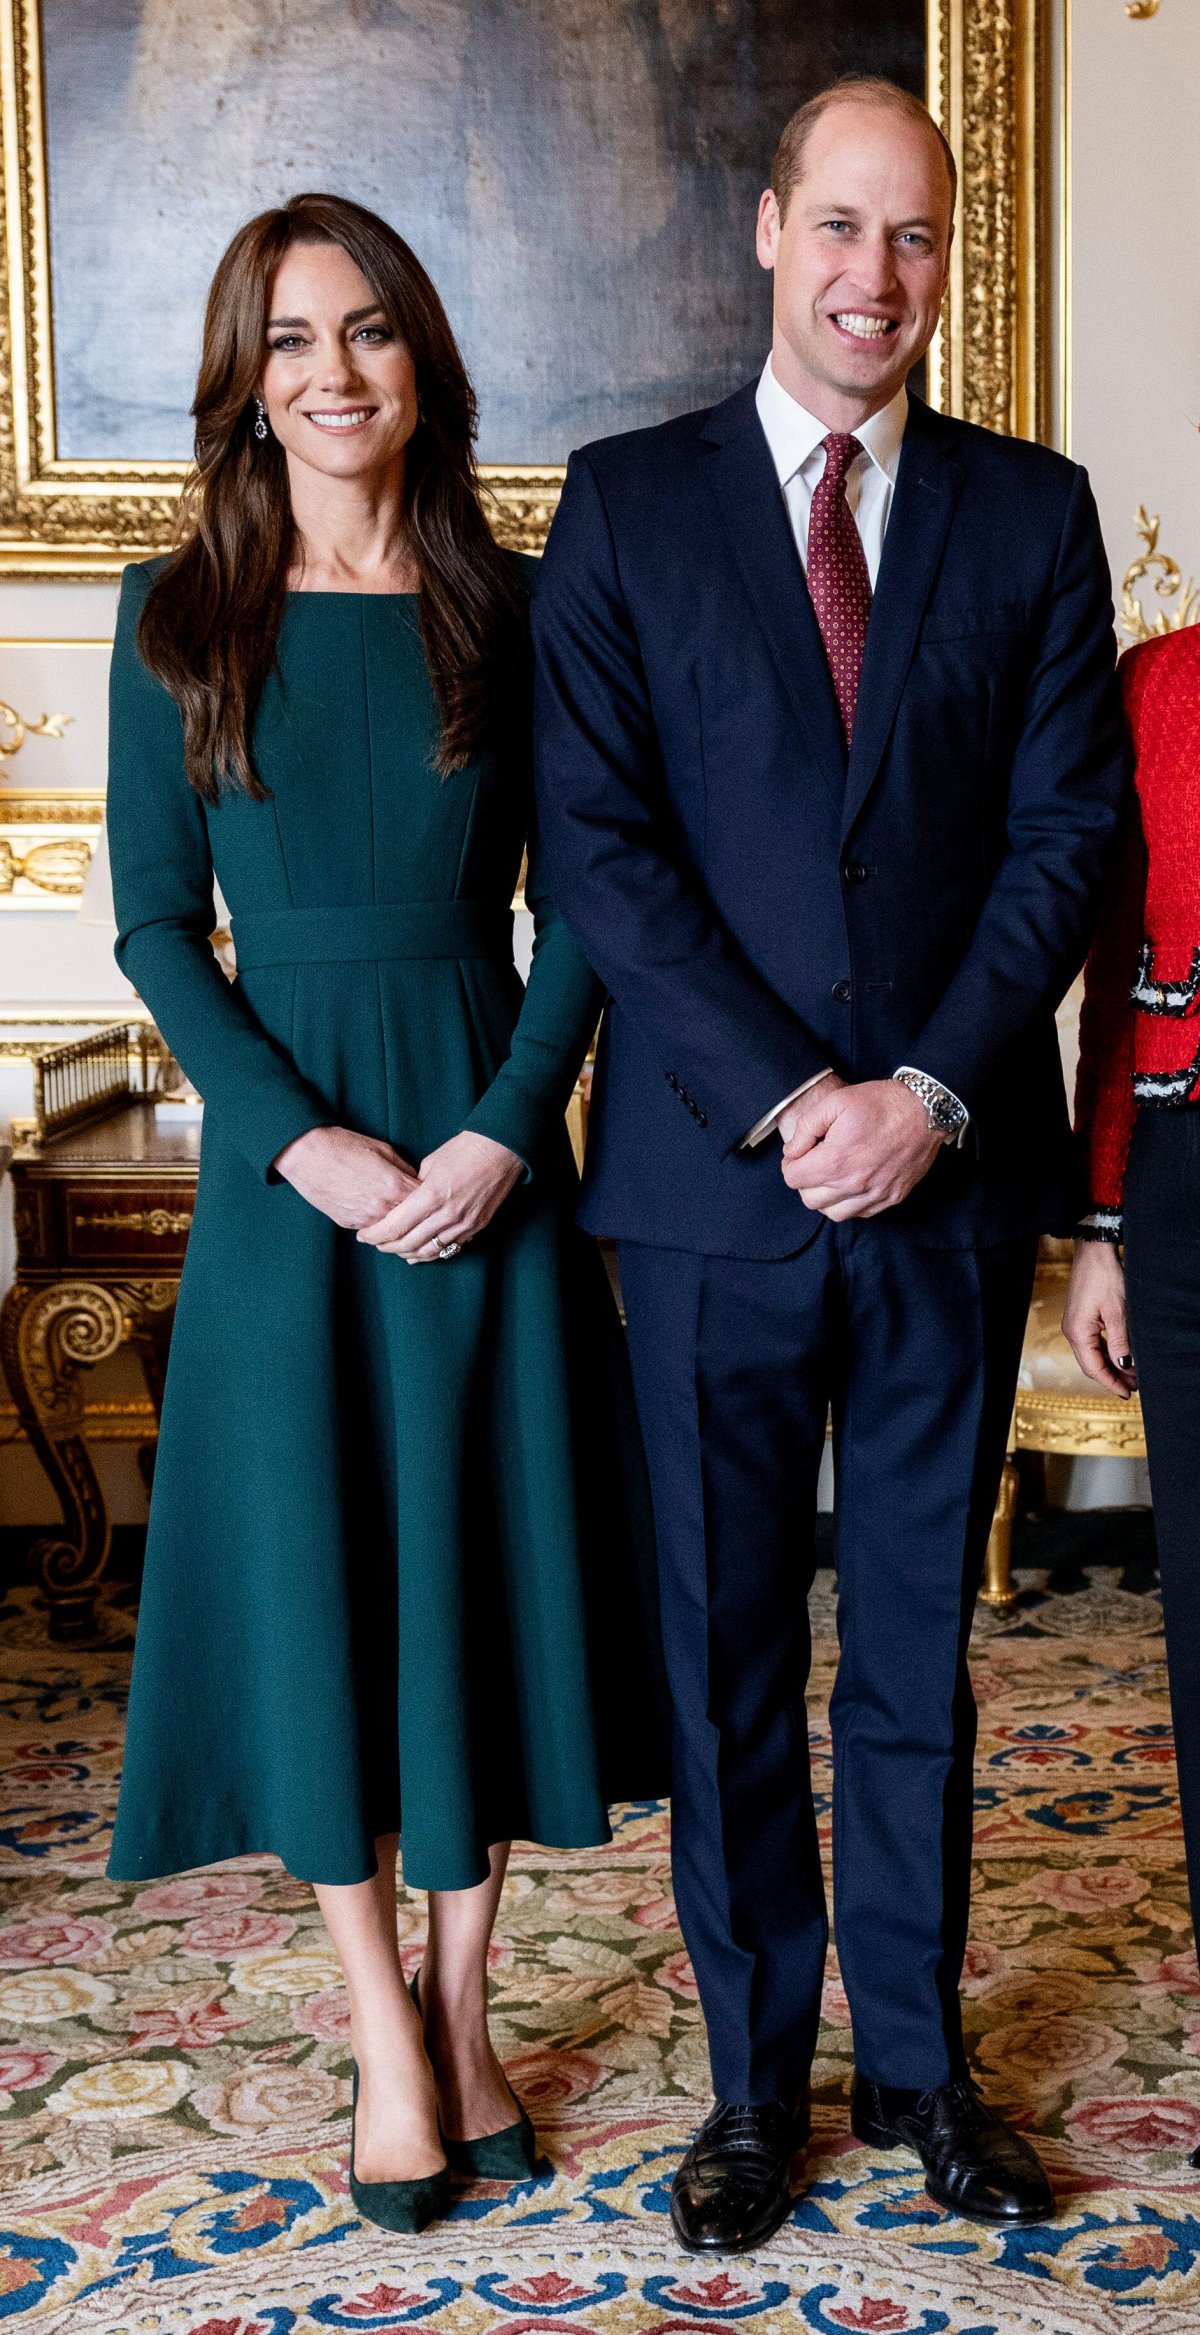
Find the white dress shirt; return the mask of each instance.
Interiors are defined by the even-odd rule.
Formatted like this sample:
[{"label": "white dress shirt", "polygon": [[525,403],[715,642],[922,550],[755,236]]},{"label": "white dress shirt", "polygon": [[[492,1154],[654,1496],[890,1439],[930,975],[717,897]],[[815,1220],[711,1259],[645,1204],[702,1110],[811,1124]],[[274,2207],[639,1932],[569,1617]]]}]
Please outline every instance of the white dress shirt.
[{"label": "white dress shirt", "polygon": [[[824,442],[830,427],[806,410],[779,384],[768,356],[756,393],[757,410],[783,495],[801,562],[806,569],[812,496],[825,468]],[[908,414],[908,395],[903,386],[892,400],[853,432],[864,449],[846,473],[845,492],[863,547],[873,591],[876,585]]]},{"label": "white dress shirt", "polygon": [[[780,386],[768,355],[756,392],[757,411],[784,498],[799,556],[806,573],[812,497],[826,465],[823,442],[830,429]],[[907,390],[902,386],[891,401],[853,431],[863,450],[847,471],[844,490],[860,537],[873,591],[877,582],[908,414]],[[801,1084],[758,1121],[743,1140],[742,1149],[754,1148],[777,1129],[779,1120],[792,1103],[831,1073],[827,1068]]]}]

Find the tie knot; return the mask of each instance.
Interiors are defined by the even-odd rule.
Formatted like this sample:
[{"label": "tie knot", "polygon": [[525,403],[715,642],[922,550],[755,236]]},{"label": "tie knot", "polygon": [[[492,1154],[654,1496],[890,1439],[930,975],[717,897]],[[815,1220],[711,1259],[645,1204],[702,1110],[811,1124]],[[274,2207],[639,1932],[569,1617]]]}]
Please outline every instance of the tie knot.
[{"label": "tie knot", "polygon": [[850,466],[863,449],[860,441],[853,435],[841,433],[829,433],[821,443],[827,459],[824,477],[839,485],[843,482]]}]

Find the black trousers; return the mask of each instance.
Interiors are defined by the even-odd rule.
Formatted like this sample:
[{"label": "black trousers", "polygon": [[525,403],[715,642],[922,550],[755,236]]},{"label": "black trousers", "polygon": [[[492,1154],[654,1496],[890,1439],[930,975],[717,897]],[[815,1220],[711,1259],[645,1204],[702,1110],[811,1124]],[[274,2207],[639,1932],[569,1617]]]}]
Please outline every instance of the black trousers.
[{"label": "black trousers", "polygon": [[1001,1469],[1035,1260],[1033,1240],[974,1253],[923,1248],[885,1218],[822,1228],[807,1250],[784,1262],[746,1262],[624,1244],[619,1255],[635,1381],[654,1498],[665,1646],[674,1712],[672,1847],[676,1902],[705,2012],[716,2095],[745,2103],[790,2098],[804,2087],[816,2043],[827,1930],[805,1711],[816,1486],[830,1404],[834,1418],[840,1659],[832,1705],[834,1893],[838,1948],[860,2070],[882,2084],[926,2088],[959,2071],[963,2055],[958,1992],[968,1922],[975,1708],[965,1659],[971,1616]]},{"label": "black trousers", "polygon": [[1200,1931],[1200,1340],[1200,1106],[1142,1109],[1135,1124],[1125,1185],[1125,1266],[1130,1335],[1143,1407],[1159,1562],[1171,1706],[1194,1929]]}]

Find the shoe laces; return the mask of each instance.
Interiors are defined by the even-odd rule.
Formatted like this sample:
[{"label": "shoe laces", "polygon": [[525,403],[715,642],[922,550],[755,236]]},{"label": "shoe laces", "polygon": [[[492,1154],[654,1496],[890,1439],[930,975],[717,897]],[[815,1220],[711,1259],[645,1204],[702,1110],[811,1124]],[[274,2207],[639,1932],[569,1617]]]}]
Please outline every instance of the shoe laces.
[{"label": "shoe laces", "polygon": [[974,2079],[964,2075],[943,2086],[934,2088],[921,2096],[917,2110],[922,2116],[934,2110],[939,2102],[945,2102],[959,2110],[963,2122],[970,2128],[978,2128],[995,2121]]},{"label": "shoe laces", "polygon": [[736,2103],[722,2103],[710,2116],[704,2138],[711,2147],[748,2152],[757,2151],[765,2155],[773,2154],[769,2130],[764,2130],[764,2116],[772,2112],[759,2106]]}]

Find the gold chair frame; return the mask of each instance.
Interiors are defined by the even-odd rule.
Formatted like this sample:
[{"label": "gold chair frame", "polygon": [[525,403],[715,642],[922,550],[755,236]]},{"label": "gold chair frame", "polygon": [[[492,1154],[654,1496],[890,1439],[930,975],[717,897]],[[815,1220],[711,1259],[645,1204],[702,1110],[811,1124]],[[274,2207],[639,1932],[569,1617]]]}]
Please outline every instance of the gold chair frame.
[{"label": "gold chair frame", "polygon": [[[1146,1458],[1146,1448],[1140,1400],[1136,1395],[1128,1401],[1095,1387],[1086,1392],[1067,1389],[1021,1387],[1016,1395],[1006,1461],[986,1554],[981,1599],[994,1609],[1007,1610],[1016,1602],[1012,1571],[1012,1542],[1018,1492],[1017,1451],[1077,1457]],[[1060,1311],[1065,1302],[1071,1262],[1052,1252],[1066,1245],[1054,1242],[1038,1263],[1034,1296],[1053,1299]]]}]

